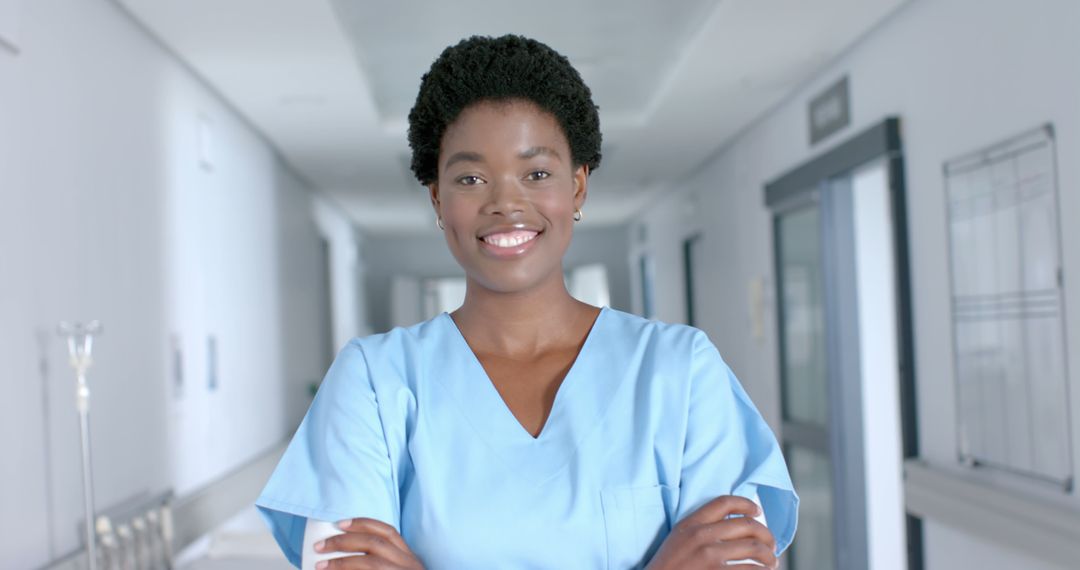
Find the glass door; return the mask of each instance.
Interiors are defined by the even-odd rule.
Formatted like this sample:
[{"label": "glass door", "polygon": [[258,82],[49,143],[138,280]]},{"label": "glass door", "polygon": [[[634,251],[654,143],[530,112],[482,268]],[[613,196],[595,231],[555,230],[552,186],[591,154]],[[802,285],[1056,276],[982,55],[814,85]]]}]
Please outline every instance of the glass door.
[{"label": "glass door", "polygon": [[799,530],[786,561],[790,570],[884,570],[921,568],[921,525],[904,513],[902,499],[902,460],[917,454],[914,411],[914,379],[911,374],[909,291],[907,287],[905,218],[898,120],[890,119],[766,185],[766,202],[773,214],[782,421],[781,441],[801,503]]},{"label": "glass door", "polygon": [[780,354],[785,453],[794,482],[801,498],[799,534],[788,558],[790,567],[796,569],[835,569],[832,465],[829,449],[829,385],[827,373],[825,302],[823,287],[823,263],[820,240],[821,215],[817,192],[808,194],[808,201],[776,217],[778,283],[780,298]]}]

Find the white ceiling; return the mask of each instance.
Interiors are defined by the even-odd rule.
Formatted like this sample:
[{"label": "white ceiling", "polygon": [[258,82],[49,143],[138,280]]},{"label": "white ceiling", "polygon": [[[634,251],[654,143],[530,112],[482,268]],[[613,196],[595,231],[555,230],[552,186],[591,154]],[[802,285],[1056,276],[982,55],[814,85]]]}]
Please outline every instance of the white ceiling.
[{"label": "white ceiling", "polygon": [[736,134],[908,0],[548,0],[543,3],[501,0],[118,0],[267,136],[293,166],[321,192],[335,199],[360,226],[372,232],[429,231],[433,219],[425,192],[410,174],[405,122],[422,75],[444,47],[470,35],[516,33],[542,40],[570,58],[592,89],[600,108],[605,160],[591,180],[588,224],[620,223],[647,204],[652,195],[684,177]]}]

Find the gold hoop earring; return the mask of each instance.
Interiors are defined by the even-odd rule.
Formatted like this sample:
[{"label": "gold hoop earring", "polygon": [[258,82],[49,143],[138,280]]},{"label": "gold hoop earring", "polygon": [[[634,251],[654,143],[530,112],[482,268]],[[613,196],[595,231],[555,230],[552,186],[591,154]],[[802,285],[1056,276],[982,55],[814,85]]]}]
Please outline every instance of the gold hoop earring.
[{"label": "gold hoop earring", "polygon": [[580,209],[576,209],[573,216],[573,220],[576,222],[580,222],[583,218],[583,213],[581,209],[579,208]]},{"label": "gold hoop earring", "polygon": [[437,219],[436,223],[438,227],[441,231],[445,229],[444,223],[440,215]]}]

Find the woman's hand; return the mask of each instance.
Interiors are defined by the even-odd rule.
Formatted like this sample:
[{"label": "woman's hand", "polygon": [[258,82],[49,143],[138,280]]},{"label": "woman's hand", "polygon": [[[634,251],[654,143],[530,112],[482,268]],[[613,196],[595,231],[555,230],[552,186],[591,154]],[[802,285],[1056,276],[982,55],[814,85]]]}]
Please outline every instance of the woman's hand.
[{"label": "woman's hand", "polygon": [[[770,530],[752,518],[760,514],[759,507],[752,501],[742,497],[728,495],[712,500],[679,522],[664,541],[657,553],[648,565],[646,570],[665,570],[670,569],[689,570],[704,569],[741,570],[757,570],[763,565],[769,568],[776,568],[778,563],[775,553],[775,539]],[[755,560],[761,564],[746,563],[728,565],[733,561]],[[744,515],[736,518],[727,518],[731,515]]]},{"label": "woman's hand", "polygon": [[314,547],[315,551],[320,553],[337,552],[361,553],[365,556],[352,556],[319,562],[315,567],[320,570],[423,570],[423,566],[409,548],[398,532],[391,526],[373,519],[359,518],[339,523],[338,527],[346,532],[317,543]]}]

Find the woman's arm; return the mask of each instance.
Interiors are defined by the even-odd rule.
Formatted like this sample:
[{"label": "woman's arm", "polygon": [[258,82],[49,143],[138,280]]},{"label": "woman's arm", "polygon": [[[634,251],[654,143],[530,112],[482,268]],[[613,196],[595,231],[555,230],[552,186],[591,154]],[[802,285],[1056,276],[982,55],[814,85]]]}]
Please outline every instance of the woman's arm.
[{"label": "woman's arm", "polygon": [[402,451],[390,444],[382,423],[383,412],[379,409],[375,386],[368,372],[368,364],[359,341],[352,341],[343,348],[327,373],[312,404],[256,504],[290,563],[301,567],[306,520],[338,521],[352,517],[366,516],[396,524],[400,513],[393,463]]},{"label": "woman's arm", "polygon": [[759,505],[743,497],[728,495],[710,501],[678,523],[664,541],[659,550],[647,566],[647,570],[701,570],[723,566],[744,569],[759,567],[777,568],[778,560],[775,550],[776,542],[760,515],[762,509]]},{"label": "woman's arm", "polygon": [[361,567],[368,569],[423,570],[423,566],[412,552],[394,527],[373,519],[360,518],[338,523],[332,523],[310,519],[306,522],[303,546],[301,570],[327,570],[357,568]]},{"label": "woman's arm", "polygon": [[[789,475],[776,439],[716,349],[702,332],[695,339],[691,357],[689,405],[679,484],[680,492],[674,527],[651,562],[650,568],[707,568],[725,565],[748,569],[762,565],[774,568],[780,554],[790,542],[795,530],[798,499],[792,489]],[[763,519],[755,520],[768,513],[767,528]]]},{"label": "woman's arm", "polygon": [[680,478],[680,496],[675,518],[678,522],[714,498],[724,495],[736,495],[750,499],[757,498],[763,512],[767,514],[769,529],[775,537],[778,555],[790,543],[796,528],[798,498],[794,492],[780,447],[774,435],[712,343],[702,333],[697,336],[691,362],[691,388]]}]

